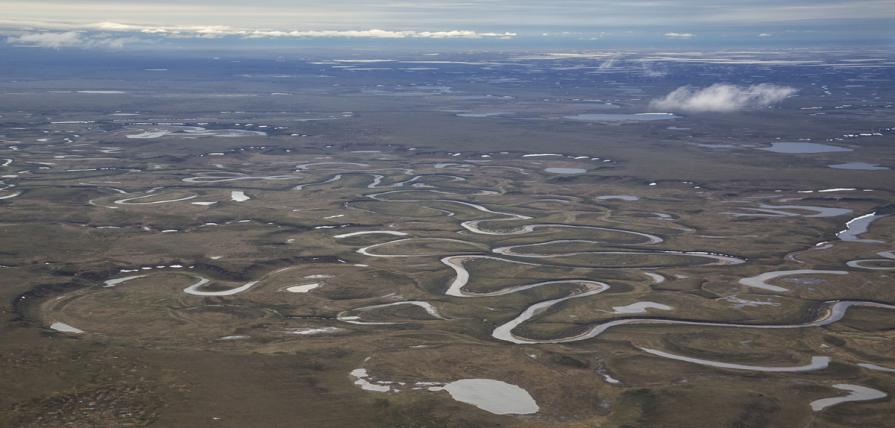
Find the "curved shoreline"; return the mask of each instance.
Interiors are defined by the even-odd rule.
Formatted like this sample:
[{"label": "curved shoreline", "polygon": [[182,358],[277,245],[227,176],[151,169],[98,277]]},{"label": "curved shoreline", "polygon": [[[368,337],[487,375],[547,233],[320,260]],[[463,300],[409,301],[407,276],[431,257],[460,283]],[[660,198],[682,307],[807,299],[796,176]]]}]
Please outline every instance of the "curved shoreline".
[{"label": "curved shoreline", "polygon": [[193,195],[185,197],[175,199],[155,201],[149,202],[130,202],[135,200],[147,198],[155,195],[151,193],[150,195],[146,195],[116,200],[114,202],[115,204],[124,205],[149,205],[178,202],[189,200],[196,198],[198,195]]},{"label": "curved shoreline", "polygon": [[[545,343],[554,344],[575,342],[594,338],[614,327],[625,325],[648,325],[652,324],[739,328],[768,329],[790,329],[825,326],[837,322],[843,318],[851,306],[871,307],[895,310],[895,305],[864,301],[831,301],[825,302],[828,306],[826,313],[814,321],[798,324],[746,324],[703,321],[678,320],[663,318],[625,318],[599,322],[590,326],[585,332],[561,338],[540,340],[521,337],[512,334],[512,330],[521,323],[544,311],[555,304],[568,299],[587,296],[583,294],[537,303],[531,306],[514,319],[498,327],[492,333],[492,338],[518,344],[540,344]],[[533,314],[532,307],[537,307],[538,311]]]},{"label": "curved shoreline", "polygon": [[342,239],[357,236],[380,234],[396,236],[405,237],[403,236],[408,236],[408,233],[398,231],[380,230],[373,230],[371,231],[360,231],[341,234],[333,236],[334,239]]},{"label": "curved shoreline", "polygon": [[[766,217],[770,218],[791,217],[822,218],[827,218],[840,216],[852,213],[851,209],[823,207],[818,206],[798,205],[774,205],[762,203],[758,208],[745,207],[744,210],[754,211],[751,213],[742,213],[732,212],[724,213],[736,217]],[[812,211],[816,214],[801,214],[797,211]]]},{"label": "curved shoreline", "polygon": [[858,385],[844,384],[834,384],[833,388],[850,392],[845,396],[834,397],[815,400],[810,403],[811,408],[815,412],[823,410],[827,408],[841,403],[859,401],[867,401],[885,398],[888,394],[882,391],[871,388]]},{"label": "curved shoreline", "polygon": [[450,199],[428,199],[392,200],[380,198],[384,195],[402,192],[414,192],[425,191],[446,194],[452,193],[434,190],[398,190],[393,191],[364,195],[367,197],[382,202],[410,203],[415,202],[430,202],[451,203],[465,206],[489,214],[504,216],[504,218],[498,218],[470,220],[459,223],[463,228],[477,234],[506,236],[526,234],[540,228],[570,228],[616,232],[636,235],[643,237],[647,241],[637,244],[656,244],[664,241],[661,237],[646,233],[613,228],[595,226],[552,223],[545,223],[525,225],[518,229],[505,232],[482,229],[479,225],[485,222],[501,222],[533,219],[526,215],[496,211],[475,203]]},{"label": "curved shoreline", "polygon": [[530,254],[514,252],[514,249],[519,248],[532,247],[562,243],[601,243],[601,241],[581,240],[557,240],[540,243],[515,245],[495,248],[492,252],[506,256],[510,256],[526,258],[554,258],[571,257],[581,255],[590,255],[609,254],[613,255],[628,254],[661,254],[708,258],[716,261],[705,265],[706,266],[719,265],[733,265],[745,263],[747,261],[737,257],[700,251],[655,250],[647,251],[585,251],[565,253],[547,254],[530,253]]},{"label": "curved shoreline", "polygon": [[394,325],[398,322],[390,322],[360,321],[360,317],[347,315],[347,313],[354,311],[365,312],[372,310],[395,306],[410,305],[420,307],[428,314],[434,318],[441,320],[447,319],[442,316],[438,310],[431,303],[424,301],[402,301],[390,303],[373,305],[343,311],[338,314],[336,318],[339,321],[357,325]]},{"label": "curved shoreline", "polygon": [[778,292],[786,292],[791,291],[787,288],[773,285],[766,282],[780,277],[798,275],[847,275],[848,271],[831,270],[797,269],[799,270],[788,270],[767,272],[751,277],[739,279],[739,284],[749,287]]},{"label": "curved shoreline", "polygon": [[638,347],[641,351],[660,357],[711,367],[736,370],[755,371],[777,373],[802,372],[826,369],[831,361],[831,358],[826,356],[811,356],[811,363],[801,366],[779,367],[758,366],[728,363],[683,356],[670,353],[654,349]]},{"label": "curved shoreline", "polygon": [[852,219],[845,223],[846,228],[836,234],[836,237],[843,241],[849,242],[872,243],[882,243],[885,241],[861,238],[860,236],[868,232],[871,225],[877,220],[889,216],[886,214],[877,214],[875,211]]},{"label": "curved shoreline", "polygon": [[376,248],[391,244],[396,244],[411,241],[432,241],[458,243],[468,244],[475,247],[480,250],[487,250],[487,246],[484,244],[448,238],[404,238],[371,245],[356,250],[356,252],[362,255],[371,257],[386,258],[422,257],[428,257],[441,256],[444,254],[376,254],[369,252]]},{"label": "curved shoreline", "polygon": [[200,291],[199,288],[211,281],[206,278],[201,278],[199,281],[183,289],[185,293],[197,296],[228,296],[237,294],[246,291],[261,281],[252,281],[247,283],[242,286],[236,288],[220,291]]}]

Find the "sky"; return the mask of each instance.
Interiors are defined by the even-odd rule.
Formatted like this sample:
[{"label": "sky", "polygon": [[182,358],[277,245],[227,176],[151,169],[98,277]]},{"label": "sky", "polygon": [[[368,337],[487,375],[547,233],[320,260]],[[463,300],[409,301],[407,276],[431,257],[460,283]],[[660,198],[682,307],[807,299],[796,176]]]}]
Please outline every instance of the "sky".
[{"label": "sky", "polygon": [[702,0],[680,1],[654,0],[459,0],[455,1],[433,0],[290,0],[136,0],[124,1],[0,0],[0,34],[8,45],[58,49],[73,48],[120,49],[131,47],[194,45],[197,40],[220,44],[237,41],[342,40],[462,40],[474,47],[475,43],[616,43],[632,45],[712,45],[861,44],[895,46],[895,0]]}]

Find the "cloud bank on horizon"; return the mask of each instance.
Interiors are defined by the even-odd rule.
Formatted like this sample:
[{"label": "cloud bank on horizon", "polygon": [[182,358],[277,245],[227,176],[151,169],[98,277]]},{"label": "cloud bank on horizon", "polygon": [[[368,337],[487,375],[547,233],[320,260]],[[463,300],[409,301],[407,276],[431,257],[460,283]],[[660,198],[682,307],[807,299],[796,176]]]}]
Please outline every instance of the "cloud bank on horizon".
[{"label": "cloud bank on horizon", "polygon": [[465,0],[461,2],[442,0],[412,1],[390,0],[257,0],[249,3],[244,0],[136,0],[125,2],[109,0],[68,1],[58,0],[0,0],[0,36],[5,36],[9,44],[45,47],[114,47],[146,40],[207,39],[235,38],[252,39],[328,38],[509,40],[530,37],[585,40],[606,39],[652,41],[683,43],[730,40],[732,34],[767,43],[789,37],[814,38],[832,34],[841,39],[861,40],[874,39],[895,40],[895,30],[890,25],[895,16],[895,0],[755,0],[748,2],[732,0],[596,0],[585,2],[578,0]]},{"label": "cloud bank on horizon", "polygon": [[694,37],[695,35],[691,33],[690,33],[669,32],[664,34],[665,37],[675,39],[688,39]]},{"label": "cloud bank on horizon", "polygon": [[132,37],[116,37],[102,34],[96,35],[86,35],[79,32],[71,31],[64,32],[27,32],[12,36],[7,37],[7,43],[12,45],[51,48],[56,49],[73,47],[84,48],[96,48],[119,49],[123,48],[126,44],[131,43],[139,42],[139,39]]},{"label": "cloud bank on horizon", "polygon": [[752,110],[770,107],[797,93],[795,88],[770,84],[759,84],[746,87],[728,84],[714,84],[704,88],[695,88],[687,86],[678,88],[662,98],[651,101],[650,108],[659,110],[672,111],[699,112],[720,112],[725,113],[746,110]]},{"label": "cloud bank on horizon", "polygon": [[[486,38],[499,39],[509,39],[515,37],[515,33],[478,32],[468,30],[420,31],[407,30],[399,31],[375,29],[363,30],[310,30],[306,31],[254,30],[237,29],[219,26],[207,27],[168,27],[128,25],[112,23],[100,23],[87,26],[87,30],[63,31],[25,31],[7,36],[6,43],[12,45],[51,48],[57,49],[70,47],[93,48],[122,48],[126,44],[144,42],[148,40],[125,34],[129,33],[172,39],[185,39],[189,38],[212,39],[231,37],[250,39],[315,38],[357,38],[380,39],[478,39]],[[104,32],[95,32],[103,28]]]}]

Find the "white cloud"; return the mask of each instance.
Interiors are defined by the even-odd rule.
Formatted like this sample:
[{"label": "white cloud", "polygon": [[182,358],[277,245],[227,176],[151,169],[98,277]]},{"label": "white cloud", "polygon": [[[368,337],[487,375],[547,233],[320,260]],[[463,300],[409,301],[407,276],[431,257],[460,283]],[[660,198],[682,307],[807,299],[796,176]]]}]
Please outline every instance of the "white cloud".
[{"label": "white cloud", "polygon": [[111,48],[115,49],[124,47],[126,43],[136,41],[136,39],[128,37],[118,37],[106,34],[86,34],[76,31],[68,31],[64,32],[26,32],[6,37],[6,43],[13,45],[49,48],[57,49],[73,47],[86,48]]},{"label": "white cloud", "polygon": [[7,37],[7,43],[17,45],[25,45],[52,48],[56,48],[69,47],[79,45],[82,41],[78,32],[63,32],[61,33],[47,32],[41,33],[26,33],[16,36]]},{"label": "white cloud", "polygon": [[646,77],[657,78],[661,77],[665,77],[668,73],[666,70],[659,68],[652,63],[653,62],[645,61],[641,63],[642,69],[642,75]]},{"label": "white cloud", "polygon": [[127,36],[140,35],[161,38],[203,38],[210,39],[226,37],[256,38],[365,38],[388,39],[511,39],[518,35],[511,32],[486,32],[463,30],[429,31],[419,30],[395,30],[373,29],[351,30],[287,30],[249,29],[218,25],[202,26],[165,26],[126,24],[114,22],[99,22],[87,24],[56,24],[55,31],[47,31],[36,33],[26,33],[10,37],[7,43],[57,48],[71,46],[98,45],[118,43],[116,38],[108,35]]},{"label": "white cloud", "polygon": [[663,35],[667,38],[678,39],[688,39],[694,37],[693,33],[668,32]]},{"label": "white cloud", "polygon": [[606,70],[611,69],[615,66],[617,59],[616,57],[608,57],[606,61],[602,62],[598,67],[598,69],[602,70]]},{"label": "white cloud", "polygon": [[680,87],[662,98],[653,100],[649,105],[653,109],[672,111],[710,112],[730,112],[749,109],[765,108],[781,101],[797,92],[795,88],[770,84],[753,85],[746,87],[727,84],[715,84],[705,88],[694,88],[687,86]]},{"label": "white cloud", "polygon": [[758,37],[770,37],[773,35],[769,33],[761,33],[757,35],[759,36]]},{"label": "white cloud", "polygon": [[307,38],[376,38],[393,39],[414,38],[437,39],[473,39],[490,38],[509,39],[515,37],[517,33],[508,33],[480,32],[464,30],[438,31],[399,31],[376,29],[368,30],[324,30],[302,31],[268,31],[264,30],[244,31],[238,30],[220,33],[224,35],[234,35],[255,38],[280,38],[284,37]]}]

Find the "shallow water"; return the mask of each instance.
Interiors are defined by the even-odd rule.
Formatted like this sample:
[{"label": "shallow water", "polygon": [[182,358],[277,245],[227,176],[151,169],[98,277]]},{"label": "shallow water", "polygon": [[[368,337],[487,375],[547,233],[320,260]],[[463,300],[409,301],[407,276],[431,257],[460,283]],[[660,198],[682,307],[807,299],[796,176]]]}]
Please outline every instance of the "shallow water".
[{"label": "shallow water", "polygon": [[739,370],[767,372],[801,372],[818,370],[827,368],[831,360],[831,357],[821,356],[813,356],[810,363],[802,366],[784,367],[774,366],[770,367],[766,366],[755,366],[720,362],[696,358],[677,355],[653,349],[643,348],[638,348],[643,351],[656,356],[712,367]]},{"label": "shallow water", "polygon": [[104,283],[104,287],[113,287],[125,282],[135,279],[142,278],[147,275],[135,275],[119,278],[107,280]]},{"label": "shallow water", "polygon": [[640,122],[677,119],[677,116],[671,113],[646,113],[624,114],[591,113],[593,114],[581,114],[566,116],[562,118],[569,120],[589,122],[619,123],[630,122]]},{"label": "shallow water", "polygon": [[649,309],[666,310],[672,310],[673,307],[655,302],[645,301],[643,302],[638,302],[623,306],[615,306],[612,308],[614,314],[635,314],[646,313]]},{"label": "shallow water", "polygon": [[126,135],[126,138],[131,139],[154,139],[164,137],[170,133],[167,131],[146,131],[141,133],[137,134]]},{"label": "shallow water", "polygon": [[816,214],[803,215],[806,217],[816,217],[820,218],[833,217],[847,214],[853,211],[850,209],[801,205],[780,205],[760,204],[761,209],[803,210],[816,212]]},{"label": "shallow water", "polygon": [[[409,242],[443,242],[464,244],[477,249],[485,249],[484,244],[475,243],[475,242],[446,238],[406,238],[370,245],[356,250],[357,253],[370,257],[389,258],[418,257],[424,257],[442,255],[438,253],[427,253],[413,252],[409,254],[379,254],[373,253],[370,251],[383,246],[392,245]],[[434,249],[432,251],[439,251]]]},{"label": "shallow water", "polygon": [[627,325],[671,325],[713,327],[763,329],[795,329],[826,326],[840,321],[852,306],[881,308],[895,311],[895,305],[888,305],[874,302],[860,301],[833,301],[825,302],[828,306],[826,311],[816,320],[799,324],[742,324],[707,321],[690,321],[656,318],[622,318],[594,324],[586,331],[576,335],[558,338],[538,340],[521,337],[512,334],[512,330],[522,323],[547,310],[552,306],[560,302],[574,298],[584,297],[598,293],[589,291],[571,295],[563,298],[536,303],[528,308],[514,319],[496,328],[491,335],[496,339],[518,344],[556,343],[568,343],[592,339],[615,327]]},{"label": "shallow water", "polygon": [[[848,214],[852,212],[851,209],[804,205],[774,205],[762,203],[756,208],[746,207],[741,209],[751,212],[729,212],[723,213],[737,217],[767,217],[771,218],[780,217],[799,217],[822,218],[834,217]],[[814,214],[804,214],[803,211],[809,211]],[[844,189],[828,189],[828,191],[842,190]]]},{"label": "shallow water", "polygon": [[266,132],[237,129],[228,129],[210,130],[200,127],[176,127],[175,130],[157,129],[146,131],[135,134],[125,135],[127,139],[155,139],[168,136],[185,137],[209,137],[232,138],[256,136],[266,136]]},{"label": "shallow water", "polygon": [[203,278],[183,290],[185,293],[198,296],[228,296],[237,294],[246,291],[259,282],[257,281],[249,282],[240,287],[221,291],[200,291],[199,288],[211,281],[207,279]]},{"label": "shallow water", "polygon": [[449,393],[454,400],[472,405],[491,413],[500,415],[513,414],[533,414],[539,412],[539,407],[536,402],[528,392],[519,386],[496,380],[488,379],[463,379],[446,384],[442,389]]},{"label": "shallow water", "polygon": [[242,340],[250,339],[251,337],[247,335],[233,335],[229,336],[224,336],[217,339],[217,340],[221,341],[225,341]]},{"label": "shallow water", "polygon": [[[537,413],[540,409],[536,402],[526,390],[516,385],[492,379],[463,379],[447,383],[437,382],[417,382],[411,385],[412,390],[436,392],[445,391],[456,401],[472,405],[491,413],[501,415],[508,415],[513,414],[520,415]],[[351,370],[350,375],[354,380],[354,384],[366,391],[389,393],[401,392],[398,387],[406,384],[399,382],[373,379],[365,368]]]},{"label": "shallow water", "polygon": [[884,271],[895,270],[895,260],[887,259],[864,259],[860,260],[854,260],[846,262],[847,266],[854,268],[870,270]]},{"label": "shallow water", "polygon": [[512,113],[495,111],[496,112],[475,112],[459,113],[455,115],[459,117],[472,118],[486,118],[511,114]]},{"label": "shallow water", "polygon": [[549,168],[545,168],[544,171],[548,173],[557,174],[582,174],[586,172],[586,169],[578,168],[570,168],[554,167]]},{"label": "shallow water", "polygon": [[859,401],[866,401],[880,399],[888,396],[885,392],[870,388],[858,385],[844,384],[834,384],[834,388],[850,392],[845,396],[828,398],[816,400],[810,403],[812,410],[816,412],[835,405],[846,402]]},{"label": "shallow water", "polygon": [[[871,259],[855,260],[847,262],[847,266],[851,267],[872,270],[895,270],[895,251],[882,251],[877,253],[882,259]],[[875,264],[872,266],[867,266],[866,263],[870,263]]]},{"label": "shallow water", "polygon": [[77,93],[82,94],[95,94],[102,95],[121,94],[125,94],[126,92],[118,90],[78,90]]},{"label": "shallow water", "polygon": [[880,218],[886,217],[888,215],[879,215],[874,212],[850,219],[846,224],[846,229],[837,233],[837,237],[843,241],[871,243],[879,243],[884,242],[879,240],[864,239],[860,238],[860,235],[866,233],[872,223]]},{"label": "shallow water", "polygon": [[323,327],[319,328],[299,328],[293,329],[288,331],[289,334],[300,335],[306,336],[311,335],[330,334],[343,332],[347,330],[337,327]]},{"label": "shallow water", "polygon": [[797,142],[777,142],[771,143],[771,147],[762,148],[758,149],[772,152],[790,154],[808,154],[819,153],[842,152],[849,152],[853,149],[824,144]]},{"label": "shallow water", "polygon": [[600,196],[595,199],[604,201],[608,200],[612,200],[631,201],[636,201],[640,199],[640,197],[632,195],[603,195],[605,196]]},{"label": "shallow water", "polygon": [[19,196],[23,193],[19,191],[6,195],[2,196],[0,196],[0,200],[5,199],[11,199]]},{"label": "shallow water", "polygon": [[114,202],[115,204],[126,205],[126,204],[133,205],[150,205],[168,203],[184,201],[196,198],[199,195],[193,195],[185,197],[173,199],[165,200],[160,200],[148,202],[133,202],[138,200],[151,197],[156,195],[150,194],[146,195],[134,197],[116,200]]},{"label": "shallow water", "polygon": [[860,162],[850,162],[846,163],[829,165],[830,168],[838,169],[851,170],[863,170],[870,171],[885,170],[889,170],[890,168],[881,166],[877,164],[872,163]]},{"label": "shallow water", "polygon": [[442,263],[455,270],[455,276],[445,293],[446,296],[463,297],[491,297],[504,295],[548,285],[563,284],[573,284],[589,288],[605,290],[609,288],[606,284],[595,281],[581,280],[562,280],[546,281],[522,285],[512,286],[489,292],[473,292],[465,291],[464,287],[468,284],[470,277],[468,270],[464,266],[464,262],[468,260],[483,260],[481,259],[493,260],[522,265],[536,266],[539,264],[518,261],[489,256],[469,255],[471,256],[451,256],[441,259]]},{"label": "shallow water", "polygon": [[349,312],[365,312],[388,307],[397,306],[410,305],[420,307],[429,315],[436,319],[445,319],[433,305],[428,302],[422,301],[402,301],[375,305],[357,308],[341,312],[337,316],[337,320],[351,324],[362,325],[392,325],[398,323],[392,322],[373,322],[361,321],[359,316],[351,316],[346,314]]},{"label": "shallow water", "polygon": [[541,313],[545,312],[551,307],[559,303],[572,299],[585,297],[601,293],[609,289],[607,284],[591,281],[579,281],[570,280],[566,281],[554,281],[536,284],[533,286],[560,283],[584,284],[588,290],[581,292],[574,292],[564,297],[540,302],[534,304],[525,309],[520,315],[504,324],[497,327],[492,331],[492,336],[496,339],[512,343],[521,344],[550,343],[557,343],[567,340],[563,339],[551,340],[533,340],[517,337],[511,332],[518,326]]},{"label": "shallow water", "polygon": [[351,371],[350,375],[355,379],[354,383],[366,391],[381,392],[391,392],[391,386],[387,385],[382,385],[374,383],[369,380],[369,376],[367,370],[362,368],[358,368]]},{"label": "shallow water", "polygon": [[342,239],[357,236],[369,235],[374,234],[382,234],[396,236],[407,236],[408,234],[403,232],[386,230],[375,230],[371,231],[362,231],[346,233],[333,236],[333,238],[338,239]]},{"label": "shallow water", "polygon": [[198,173],[193,177],[184,178],[180,181],[191,183],[217,183],[233,181],[248,180],[289,180],[301,178],[303,177],[299,175],[258,176],[249,176],[245,174],[222,171],[210,173]]},{"label": "shallow water", "polygon": [[[518,252],[514,249],[521,248],[530,248],[542,246],[569,243],[585,243],[602,244],[602,241],[580,240],[558,240],[532,244],[524,244],[505,247],[494,248],[491,252],[507,256],[548,259],[555,258],[570,257],[582,255],[619,255],[623,254],[632,255],[638,255],[661,254],[709,259],[714,261],[703,265],[734,265],[744,263],[746,260],[736,257],[726,255],[703,252],[690,252],[670,250],[606,251],[579,251],[564,253],[552,253],[544,254],[529,252]],[[640,235],[647,235],[636,232],[617,230],[623,232]],[[649,244],[657,243],[657,241],[651,240]]]},{"label": "shallow water", "polygon": [[[370,165],[365,163],[349,162],[311,162],[313,163],[308,163],[296,165],[295,168],[296,171],[304,171],[312,169],[320,170],[343,169],[341,168],[331,168],[333,166],[339,166],[344,167],[348,166],[359,167],[369,167]],[[331,167],[329,168],[313,168],[320,166],[326,166]]]},{"label": "shallow water", "polygon": [[741,298],[735,295],[731,295],[718,299],[727,302],[733,303],[735,308],[740,309],[747,307],[772,306],[780,306],[780,303],[768,300],[753,300]]},{"label": "shallow water", "polygon": [[822,270],[802,269],[800,270],[795,270],[775,271],[763,273],[759,275],[739,280],[740,284],[745,286],[778,292],[786,292],[790,289],[769,284],[766,282],[779,277],[795,275],[821,274],[844,275],[849,272],[834,270]]},{"label": "shallow water", "polygon": [[856,364],[863,368],[869,369],[872,370],[893,373],[895,373],[895,369],[881,366],[875,364],[863,363]]}]

